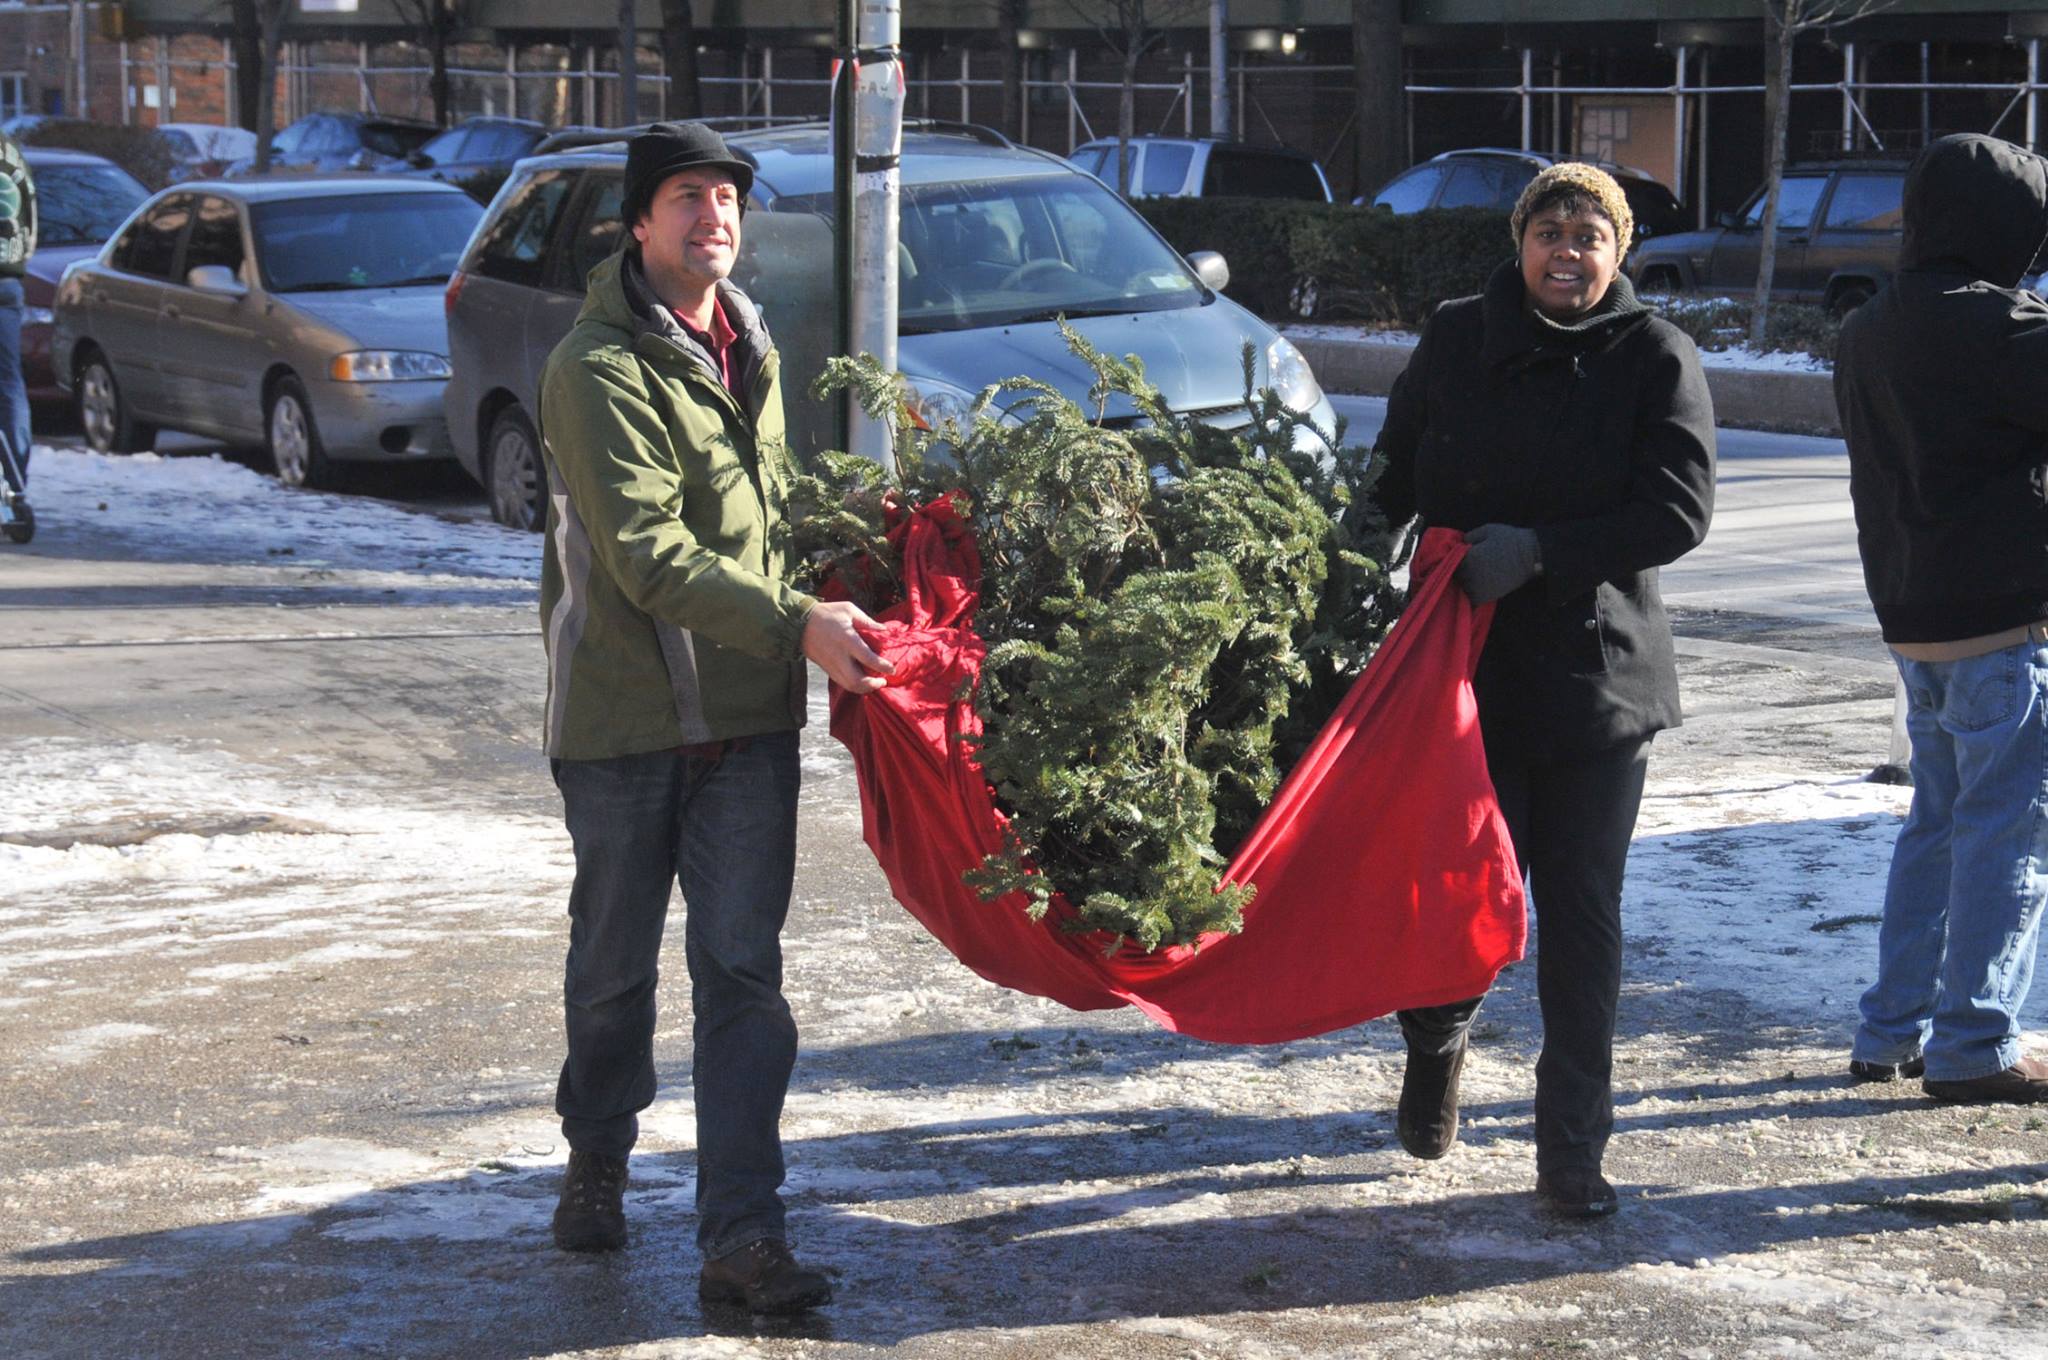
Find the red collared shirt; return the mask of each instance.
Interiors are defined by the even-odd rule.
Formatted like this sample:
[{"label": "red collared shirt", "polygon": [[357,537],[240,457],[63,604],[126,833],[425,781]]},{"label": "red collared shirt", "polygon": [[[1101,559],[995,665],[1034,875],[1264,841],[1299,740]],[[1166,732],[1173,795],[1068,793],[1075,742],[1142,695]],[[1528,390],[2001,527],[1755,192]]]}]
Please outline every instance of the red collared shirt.
[{"label": "red collared shirt", "polygon": [[686,332],[706,348],[716,364],[721,382],[731,391],[736,393],[735,376],[733,371],[732,350],[737,334],[727,317],[722,301],[714,296],[714,305],[708,332],[697,329],[679,312],[671,309],[673,315]]}]

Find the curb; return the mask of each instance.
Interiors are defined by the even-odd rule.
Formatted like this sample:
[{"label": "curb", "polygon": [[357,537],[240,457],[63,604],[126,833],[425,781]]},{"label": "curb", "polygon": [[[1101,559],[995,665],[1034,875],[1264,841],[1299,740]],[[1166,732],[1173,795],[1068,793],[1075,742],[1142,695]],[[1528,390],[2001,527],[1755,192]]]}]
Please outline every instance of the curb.
[{"label": "curb", "polygon": [[[1802,373],[1708,367],[1704,369],[1719,427],[1835,437],[1841,436],[1830,373]],[[1385,396],[1406,365],[1413,350],[1413,343],[1289,335],[1326,391],[1349,395]]]}]

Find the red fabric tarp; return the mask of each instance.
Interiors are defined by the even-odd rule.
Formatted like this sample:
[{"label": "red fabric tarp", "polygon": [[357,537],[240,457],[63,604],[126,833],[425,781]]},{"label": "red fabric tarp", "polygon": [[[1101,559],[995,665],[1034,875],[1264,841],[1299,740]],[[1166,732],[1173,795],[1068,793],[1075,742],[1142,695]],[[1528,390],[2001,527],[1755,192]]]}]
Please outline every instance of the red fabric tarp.
[{"label": "red fabric tarp", "polygon": [[1444,1003],[1483,994],[1502,967],[1522,957],[1527,932],[1520,873],[1486,768],[1471,680],[1492,610],[1473,607],[1450,580],[1464,541],[1450,530],[1429,530],[1414,557],[1412,597],[1397,624],[1230,864],[1227,881],[1256,885],[1240,932],[1145,954],[1128,947],[1106,956],[1106,936],[1072,929],[1073,910],[1061,899],[1037,922],[1013,898],[984,902],[960,877],[1002,846],[1005,820],[966,742],[981,726],[967,694],[986,651],[972,627],[981,567],[970,531],[943,499],[901,518],[890,535],[904,555],[905,599],[877,616],[885,627],[869,641],[899,667],[886,688],[862,697],[833,688],[831,730],[853,753],[862,798],[864,833],[900,903],[967,966],[990,981],[1083,1010],[1135,1005],[1165,1027],[1218,1043],[1275,1043],[1326,1032],[1401,1008]]}]

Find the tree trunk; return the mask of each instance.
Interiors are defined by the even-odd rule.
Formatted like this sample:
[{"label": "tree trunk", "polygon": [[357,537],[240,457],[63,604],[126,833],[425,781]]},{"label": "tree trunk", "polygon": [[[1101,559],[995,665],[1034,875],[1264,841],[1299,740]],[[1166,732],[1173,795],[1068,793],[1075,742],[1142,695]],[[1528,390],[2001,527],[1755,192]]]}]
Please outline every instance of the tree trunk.
[{"label": "tree trunk", "polygon": [[263,66],[261,39],[262,23],[257,0],[231,0],[232,32],[230,38],[234,61],[236,123],[252,133],[256,128]]},{"label": "tree trunk", "polygon": [[1024,71],[1024,58],[1019,35],[1024,21],[1024,0],[997,0],[997,40],[1001,62],[1000,132],[1013,140],[1023,139]]},{"label": "tree trunk", "polygon": [[1764,90],[1763,125],[1765,134],[1759,171],[1768,181],[1773,158],[1770,130],[1775,127],[1781,98],[1781,88],[1776,76],[1780,66],[1783,41],[1778,17],[1781,0],[1765,0],[1763,7],[1765,13],[1763,55]]},{"label": "tree trunk", "polygon": [[672,119],[696,119],[702,116],[703,110],[697,58],[697,49],[691,0],[662,0],[662,56],[668,82],[664,108],[665,115]]},{"label": "tree trunk", "polygon": [[1776,65],[1766,70],[1766,88],[1776,85],[1777,97],[1766,136],[1767,186],[1757,280],[1749,326],[1750,345],[1759,347],[1765,338],[1775,273],[1778,221],[1789,121],[1789,93],[1792,77],[1793,35],[1783,30],[1785,7],[1791,0],[1769,0],[1766,25],[1779,30]]},{"label": "tree trunk", "polygon": [[276,129],[276,88],[283,22],[291,0],[261,0],[261,22],[259,76],[256,104],[256,152],[253,170],[258,176],[269,172],[272,153],[271,142]]},{"label": "tree trunk", "polygon": [[452,23],[448,0],[431,0],[429,23],[430,70],[429,91],[437,126],[448,127],[450,115],[450,81],[447,62],[447,51]]},{"label": "tree trunk", "polygon": [[1371,195],[1408,165],[1407,97],[1405,90],[1400,0],[1351,0],[1355,81],[1354,90],[1354,195]]},{"label": "tree trunk", "polygon": [[637,122],[637,0],[618,0],[617,101],[613,126],[627,126]]},{"label": "tree trunk", "polygon": [[1231,138],[1234,128],[1230,96],[1228,49],[1229,11],[1228,0],[1209,0],[1209,54],[1210,134],[1217,138]]}]

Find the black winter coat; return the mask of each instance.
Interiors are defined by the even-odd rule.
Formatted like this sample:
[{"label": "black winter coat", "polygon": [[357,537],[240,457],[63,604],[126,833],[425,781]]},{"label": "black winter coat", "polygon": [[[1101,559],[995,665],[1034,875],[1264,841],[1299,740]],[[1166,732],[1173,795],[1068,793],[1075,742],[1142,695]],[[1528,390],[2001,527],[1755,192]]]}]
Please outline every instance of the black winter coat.
[{"label": "black winter coat", "polygon": [[1465,531],[1490,522],[1537,529],[1543,573],[1498,603],[1475,685],[1489,744],[1537,760],[1589,753],[1681,723],[1672,637],[1657,585],[1657,571],[1702,541],[1712,513],[1716,444],[1711,401],[1692,340],[1637,300],[1626,277],[1617,277],[1593,315],[1568,328],[1531,313],[1519,271],[1511,260],[1495,272],[1482,295],[1445,303],[1432,317],[1406,370],[1395,384],[1374,456],[1383,464],[1371,496],[1395,526],[1419,514],[1426,524]]},{"label": "black winter coat", "polygon": [[1887,643],[1929,643],[1974,638],[2048,617],[2048,398],[2048,303],[2016,286],[2048,235],[2048,168],[2039,157],[1996,138],[1963,134],[1937,140],[1916,160],[1904,187],[1900,268],[1891,285],[1844,321],[1833,384],[1851,468],[1851,491],[1867,588]]}]

